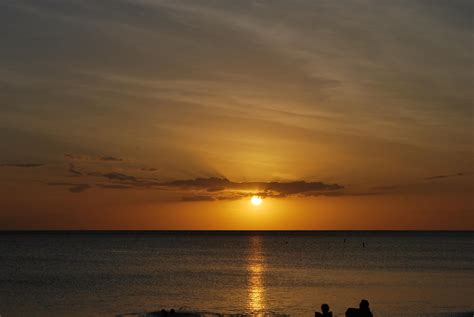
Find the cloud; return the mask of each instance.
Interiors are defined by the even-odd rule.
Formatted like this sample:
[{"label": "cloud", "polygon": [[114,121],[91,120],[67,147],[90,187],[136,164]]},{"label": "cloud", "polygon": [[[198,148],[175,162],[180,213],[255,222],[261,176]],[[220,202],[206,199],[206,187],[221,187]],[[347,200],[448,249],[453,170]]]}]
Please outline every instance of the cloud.
[{"label": "cloud", "polygon": [[97,187],[109,189],[128,189],[133,188],[133,186],[117,184],[95,184]]},{"label": "cloud", "polygon": [[36,163],[13,163],[9,164],[7,163],[3,163],[5,164],[0,164],[0,167],[13,167],[24,168],[28,168],[41,167],[45,165],[46,164]]},{"label": "cloud", "polygon": [[119,157],[102,155],[103,156],[92,156],[82,155],[68,154],[64,154],[64,158],[71,160],[81,160],[90,161],[109,162],[122,162],[125,160]]},{"label": "cloud", "polygon": [[122,158],[111,156],[102,156],[98,158],[100,161],[115,162],[122,162],[123,160]]},{"label": "cloud", "polygon": [[154,168],[140,168],[141,171],[145,171],[154,172],[159,170],[155,168]]},{"label": "cloud", "polygon": [[72,174],[69,176],[76,177],[83,175],[81,174],[83,173],[79,171],[75,169],[75,168],[74,164],[70,163],[72,164],[69,164],[69,168],[68,171]]},{"label": "cloud", "polygon": [[208,192],[217,192],[227,190],[247,190],[260,191],[262,195],[295,195],[309,192],[332,191],[343,189],[344,187],[338,184],[328,184],[321,182],[308,182],[304,181],[284,182],[234,182],[224,178],[211,177],[209,178],[201,178],[182,180],[177,180],[165,183],[161,183],[161,185],[174,188],[185,189],[196,189],[205,190]]},{"label": "cloud", "polygon": [[49,186],[63,186],[68,187],[68,190],[73,193],[80,193],[92,187],[88,184],[64,183],[62,182],[54,182],[52,183],[48,183]]},{"label": "cloud", "polygon": [[310,196],[314,197],[323,196],[338,197],[345,196],[365,196],[380,195],[384,193],[376,192],[360,192],[356,193],[344,192],[321,192],[317,193],[308,193],[303,195],[307,197]]},{"label": "cloud", "polygon": [[210,177],[208,178],[200,178],[181,180],[176,180],[168,182],[156,183],[163,189],[186,192],[192,192],[193,196],[185,196],[186,199],[203,200],[211,200],[207,198],[210,197],[214,200],[236,200],[245,198],[253,195],[257,195],[263,198],[281,198],[289,196],[304,196],[337,195],[348,195],[340,192],[344,187],[338,184],[329,184],[321,182],[296,181],[290,182],[234,182],[226,178]]},{"label": "cloud", "polygon": [[[100,177],[108,180],[112,183],[106,184],[96,184],[96,187],[114,189],[150,189],[179,192],[184,194],[182,201],[189,201],[234,200],[244,198],[253,195],[258,195],[264,198],[281,198],[294,195],[311,196],[318,196],[326,193],[336,193],[345,187],[338,184],[331,184],[318,181],[316,182],[299,181],[287,182],[238,182],[232,181],[226,178],[214,177],[164,181],[152,178],[143,178],[118,172],[108,172],[104,173],[94,172],[88,172],[88,176]],[[71,163],[69,171],[79,176],[84,174],[75,169]],[[68,183],[60,183],[66,186],[73,186]]]},{"label": "cloud", "polygon": [[205,201],[214,201],[215,199],[215,198],[211,196],[201,195],[195,195],[193,196],[188,196],[182,197],[182,201],[188,202]]},{"label": "cloud", "polygon": [[403,185],[387,185],[385,186],[379,186],[371,187],[371,189],[375,190],[388,191],[395,190],[403,187]]},{"label": "cloud", "polygon": [[[459,173],[445,174],[441,174],[423,178],[422,180],[418,180],[411,182],[389,185],[383,185],[371,187],[370,189],[380,193],[379,194],[395,193],[408,192],[414,192],[426,189],[435,184],[431,181],[442,180],[448,178],[453,178],[465,176],[473,174],[472,172],[457,172]],[[429,181],[431,182],[425,182]]]},{"label": "cloud", "polygon": [[[106,173],[102,174],[98,174],[100,175],[107,178],[111,180],[125,181],[136,182],[138,181],[136,177],[120,173]],[[93,175],[95,174],[91,174],[89,175]]]},{"label": "cloud", "polygon": [[76,160],[80,160],[84,159],[84,156],[69,154],[64,154],[64,157],[67,159]]},{"label": "cloud", "polygon": [[234,183],[225,178],[209,177],[211,178],[201,178],[181,180],[176,180],[164,183],[162,184],[171,187],[184,188],[207,189],[220,189],[229,188]]},{"label": "cloud", "polygon": [[[141,178],[130,175],[117,172],[102,173],[92,172],[86,175],[105,178],[112,182],[121,184],[129,186],[131,188],[152,188],[159,189],[165,183],[161,183],[156,180],[147,178]],[[166,188],[161,188],[162,190]]]},{"label": "cloud", "polygon": [[426,180],[431,180],[447,178],[454,177],[464,176],[470,173],[460,172],[459,173],[449,174],[441,175],[437,175],[429,177],[423,178]]}]

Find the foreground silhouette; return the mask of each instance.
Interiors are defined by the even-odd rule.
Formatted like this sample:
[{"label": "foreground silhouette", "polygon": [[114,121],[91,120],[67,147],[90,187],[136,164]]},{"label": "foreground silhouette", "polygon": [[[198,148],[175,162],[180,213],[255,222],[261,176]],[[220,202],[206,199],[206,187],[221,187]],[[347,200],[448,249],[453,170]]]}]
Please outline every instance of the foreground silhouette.
[{"label": "foreground silhouette", "polygon": [[364,299],[360,302],[358,310],[357,308],[348,308],[345,314],[346,316],[347,317],[373,317],[373,315],[369,307],[369,302]]},{"label": "foreground silhouette", "polygon": [[321,304],[321,309],[322,313],[316,312],[315,313],[315,317],[333,317],[332,312],[329,311],[329,305],[327,304],[323,304],[322,306]]},{"label": "foreground silhouette", "polygon": [[[169,311],[162,309],[160,311],[156,311],[140,313],[130,313],[117,315],[117,317],[135,316],[136,317],[291,317],[286,314],[281,314],[269,311],[267,312],[235,313],[230,313],[224,314],[220,313],[206,312],[190,311],[170,309]],[[345,314],[346,317],[374,317],[369,307],[369,302],[364,299],[360,301],[359,308],[348,308]],[[321,312],[315,312],[315,317],[333,317],[333,315],[328,304],[321,304]],[[470,314],[465,316],[471,316]]]}]

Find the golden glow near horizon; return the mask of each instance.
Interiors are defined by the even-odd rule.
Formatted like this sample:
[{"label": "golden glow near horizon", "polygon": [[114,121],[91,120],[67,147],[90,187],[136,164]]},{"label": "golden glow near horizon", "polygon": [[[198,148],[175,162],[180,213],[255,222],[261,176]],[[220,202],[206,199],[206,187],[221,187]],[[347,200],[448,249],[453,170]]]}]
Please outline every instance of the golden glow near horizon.
[{"label": "golden glow near horizon", "polygon": [[250,200],[253,205],[256,206],[261,205],[263,201],[263,199],[259,196],[256,195],[252,196],[251,200]]}]

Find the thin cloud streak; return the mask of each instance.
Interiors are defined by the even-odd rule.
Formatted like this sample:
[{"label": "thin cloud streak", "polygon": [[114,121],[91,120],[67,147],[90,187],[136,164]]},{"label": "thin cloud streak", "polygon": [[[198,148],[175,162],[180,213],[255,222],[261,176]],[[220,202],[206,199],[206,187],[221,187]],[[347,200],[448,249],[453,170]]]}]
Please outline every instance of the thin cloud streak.
[{"label": "thin cloud streak", "polygon": [[431,180],[447,178],[456,177],[464,176],[471,173],[459,172],[458,173],[450,174],[441,175],[437,175],[429,177],[426,177],[425,180]]},{"label": "thin cloud streak", "polygon": [[4,164],[0,164],[0,167],[9,167],[26,168],[32,168],[45,166],[47,164],[37,163],[2,163]]},{"label": "thin cloud streak", "polygon": [[121,162],[125,161],[122,158],[113,156],[105,156],[107,155],[99,156],[88,156],[82,155],[68,154],[63,155],[66,159],[73,160],[95,161],[104,162]]},{"label": "thin cloud streak", "polygon": [[80,193],[92,187],[88,184],[74,183],[69,183],[57,182],[53,182],[51,183],[47,183],[47,185],[52,186],[61,186],[68,187],[68,190],[72,193]]}]

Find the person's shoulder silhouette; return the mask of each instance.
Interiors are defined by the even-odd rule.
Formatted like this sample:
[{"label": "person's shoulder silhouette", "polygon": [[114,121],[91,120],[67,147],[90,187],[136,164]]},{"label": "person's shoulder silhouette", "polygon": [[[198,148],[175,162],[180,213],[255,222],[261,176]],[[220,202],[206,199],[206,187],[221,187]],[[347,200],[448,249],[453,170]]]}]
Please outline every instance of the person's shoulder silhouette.
[{"label": "person's shoulder silhouette", "polygon": [[321,312],[323,313],[315,312],[315,317],[333,317],[332,312],[329,311],[329,306],[328,304],[325,304],[321,305]]},{"label": "person's shoulder silhouette", "polygon": [[359,308],[348,308],[345,314],[346,317],[373,317],[373,315],[369,307],[369,302],[364,299],[360,301]]},{"label": "person's shoulder silhouette", "polygon": [[358,316],[359,310],[356,308],[348,308],[345,313],[345,316],[348,317],[358,317],[359,315]]}]

